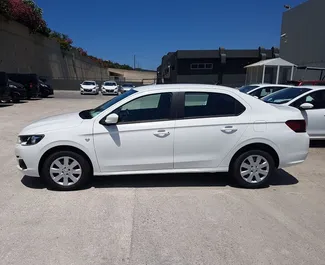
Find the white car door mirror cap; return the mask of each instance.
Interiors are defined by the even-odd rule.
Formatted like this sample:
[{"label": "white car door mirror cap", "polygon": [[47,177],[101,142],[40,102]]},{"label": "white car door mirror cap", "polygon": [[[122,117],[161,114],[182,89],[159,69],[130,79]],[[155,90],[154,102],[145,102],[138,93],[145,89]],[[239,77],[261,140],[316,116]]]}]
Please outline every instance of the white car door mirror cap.
[{"label": "white car door mirror cap", "polygon": [[315,106],[313,104],[309,103],[304,103],[300,105],[300,108],[303,109],[308,110],[306,109],[311,109]]},{"label": "white car door mirror cap", "polygon": [[119,116],[117,114],[113,113],[109,115],[105,118],[104,124],[106,125],[110,125],[117,124],[118,122]]}]

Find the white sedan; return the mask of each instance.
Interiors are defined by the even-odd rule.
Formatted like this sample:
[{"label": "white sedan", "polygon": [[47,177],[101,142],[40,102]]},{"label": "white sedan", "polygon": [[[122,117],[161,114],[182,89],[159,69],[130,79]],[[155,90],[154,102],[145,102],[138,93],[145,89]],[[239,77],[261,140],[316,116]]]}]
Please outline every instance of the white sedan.
[{"label": "white sedan", "polygon": [[311,140],[325,140],[325,86],[316,87],[318,86],[304,86],[302,87],[295,87],[287,88],[278,92],[269,95],[263,98],[262,100],[268,103],[277,104],[294,107],[301,110],[302,114],[306,121],[307,125],[307,131],[309,135]]},{"label": "white sedan", "polygon": [[85,81],[81,84],[80,85],[80,92],[82,95],[85,94],[97,94],[95,95],[99,94],[99,88],[98,84],[94,81]]},{"label": "white sedan", "polygon": [[101,92],[103,95],[112,94],[119,94],[120,90],[119,92],[119,85],[114,81],[105,81],[102,86],[101,88]]},{"label": "white sedan", "polygon": [[174,85],[155,85],[138,87],[116,97],[96,108],[75,113],[60,115],[43,119],[26,127],[20,132],[15,150],[19,169],[26,175],[43,178],[51,188],[63,190],[79,189],[94,175],[154,174],[165,173],[229,172],[241,187],[255,188],[266,184],[275,169],[302,163],[308,157],[309,139],[305,126],[305,121],[300,111],[291,107],[271,105],[233,89],[221,86],[203,85]]},{"label": "white sedan", "polygon": [[249,95],[253,96],[260,99],[268,95],[276,92],[289,87],[293,87],[292,86],[279,84],[252,84],[250,85],[244,86],[240,88],[239,89],[240,92],[245,93]]}]

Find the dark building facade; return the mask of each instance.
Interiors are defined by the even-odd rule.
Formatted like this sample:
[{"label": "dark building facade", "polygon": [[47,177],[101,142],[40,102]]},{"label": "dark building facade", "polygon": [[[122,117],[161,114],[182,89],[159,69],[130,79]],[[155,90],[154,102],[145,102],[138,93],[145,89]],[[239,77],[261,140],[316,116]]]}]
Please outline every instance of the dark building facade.
[{"label": "dark building facade", "polygon": [[[299,66],[325,67],[325,33],[322,22],[325,18],[324,14],[325,6],[325,0],[309,0],[299,5],[284,12],[282,22],[280,48],[280,57]],[[313,72],[309,72],[305,79],[315,79],[319,78],[319,73]],[[300,79],[302,72],[297,70],[294,79]]]},{"label": "dark building facade", "polygon": [[246,71],[243,67],[261,60],[279,57],[279,48],[265,49],[261,47],[255,50],[227,50],[223,48],[219,48],[218,50],[179,50],[175,52],[170,52],[162,57],[161,65],[157,69],[157,83],[186,83],[221,84],[231,86],[240,86],[245,83]]}]

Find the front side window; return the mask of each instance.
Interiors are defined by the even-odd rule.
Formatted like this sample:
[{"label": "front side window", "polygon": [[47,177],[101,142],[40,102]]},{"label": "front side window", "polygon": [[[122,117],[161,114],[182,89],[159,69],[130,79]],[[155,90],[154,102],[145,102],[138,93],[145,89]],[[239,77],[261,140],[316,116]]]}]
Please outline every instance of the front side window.
[{"label": "front side window", "polygon": [[133,100],[125,104],[113,112],[119,115],[119,123],[145,122],[153,121],[168,120],[170,117],[171,111],[172,93],[159,93],[161,94],[156,94],[144,96]]},{"label": "front side window", "polygon": [[314,106],[313,109],[325,109],[325,90],[319,90],[321,91],[316,91],[309,94],[297,100],[290,105],[297,108],[298,108],[304,103],[310,103]]},{"label": "front side window", "polygon": [[210,117],[231,116],[235,116],[239,115],[245,111],[245,107],[238,101],[234,98],[229,95],[220,93],[203,93],[189,92],[185,94],[184,111],[184,118],[200,118]]}]

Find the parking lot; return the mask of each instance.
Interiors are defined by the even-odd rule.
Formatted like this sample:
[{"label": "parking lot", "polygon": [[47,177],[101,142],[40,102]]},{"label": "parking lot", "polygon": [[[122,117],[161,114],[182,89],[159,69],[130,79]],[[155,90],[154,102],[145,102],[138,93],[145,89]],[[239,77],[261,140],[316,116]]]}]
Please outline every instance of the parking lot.
[{"label": "parking lot", "polygon": [[196,174],[106,177],[96,178],[90,187],[81,191],[67,192],[59,192],[46,189],[38,178],[23,177],[17,169],[14,148],[17,136],[21,129],[31,122],[48,116],[95,107],[111,97],[104,96],[82,96],[77,92],[55,91],[55,98],[31,101],[10,106],[0,105],[0,122],[2,126],[0,133],[1,158],[0,213],[0,264],[151,264],[212,264],[325,264],[325,143],[312,143],[309,156],[306,162],[294,167],[278,171],[273,178],[269,187],[255,190],[242,189],[235,186],[226,174]]}]

